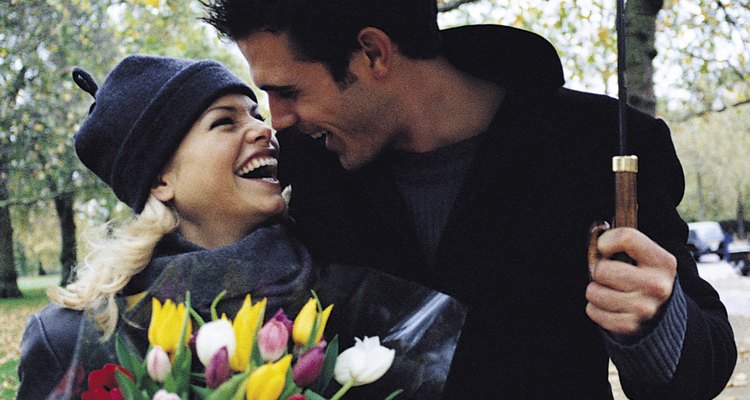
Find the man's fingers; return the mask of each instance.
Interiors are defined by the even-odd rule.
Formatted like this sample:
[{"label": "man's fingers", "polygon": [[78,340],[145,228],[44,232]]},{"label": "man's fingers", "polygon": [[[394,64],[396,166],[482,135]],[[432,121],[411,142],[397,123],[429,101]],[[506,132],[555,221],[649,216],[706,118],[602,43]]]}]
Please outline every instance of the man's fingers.
[{"label": "man's fingers", "polygon": [[617,261],[603,259],[598,262],[591,272],[591,280],[599,284],[611,288],[619,292],[637,292],[644,295],[658,299],[665,299],[669,297],[673,285],[674,275],[666,273],[662,270],[657,268],[636,268],[629,264]]},{"label": "man's fingers", "polygon": [[639,319],[634,314],[624,313],[617,313],[602,309],[597,307],[591,303],[589,303],[586,308],[586,312],[590,319],[606,330],[615,335],[629,336],[634,335],[639,333],[641,325]]},{"label": "man's fingers", "polygon": [[674,256],[638,230],[631,228],[617,228],[606,231],[602,234],[598,241],[598,247],[599,251],[605,258],[609,258],[618,253],[626,253],[637,262],[638,266],[646,266],[658,268],[670,269],[676,272],[676,260]]},{"label": "man's fingers", "polygon": [[640,292],[621,292],[595,282],[591,282],[587,287],[585,296],[589,303],[601,310],[612,313],[632,315],[638,322],[649,319],[657,313],[659,306],[657,299],[645,297]]}]

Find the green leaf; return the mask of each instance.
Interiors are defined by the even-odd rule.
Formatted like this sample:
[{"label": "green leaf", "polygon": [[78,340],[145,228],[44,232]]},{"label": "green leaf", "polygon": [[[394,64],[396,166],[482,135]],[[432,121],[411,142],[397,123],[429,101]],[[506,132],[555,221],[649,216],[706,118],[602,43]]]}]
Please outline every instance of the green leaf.
[{"label": "green leaf", "polygon": [[257,321],[255,331],[253,334],[254,339],[252,348],[251,353],[250,364],[256,366],[260,366],[264,364],[258,345],[258,333],[262,326],[265,316],[265,308],[260,310]]},{"label": "green leaf", "polygon": [[222,400],[231,399],[235,397],[237,393],[244,394],[244,389],[243,385],[250,373],[250,370],[245,372],[241,373],[234,376],[214,390],[205,400]]},{"label": "green leaf", "polygon": [[258,344],[257,336],[257,332],[256,330],[255,338],[251,351],[251,355],[250,364],[254,366],[260,366],[264,364],[264,361],[261,356]]},{"label": "green leaf", "polygon": [[142,364],[142,360],[138,357],[133,354],[127,346],[122,340],[118,333],[115,338],[115,347],[118,360],[119,364],[131,373],[135,373],[135,366]]},{"label": "green leaf", "polygon": [[189,348],[185,347],[184,351],[177,351],[172,368],[172,370],[165,380],[164,385],[165,389],[173,393],[182,393],[188,391],[190,383],[191,371],[191,364],[192,356]]},{"label": "green leaf", "polygon": [[199,327],[203,326],[205,323],[205,321],[194,309],[190,308],[189,310],[190,314],[196,321]]},{"label": "green leaf", "polygon": [[295,383],[293,379],[293,369],[289,368],[286,375],[286,380],[285,384],[284,389],[279,397],[281,399],[285,399],[289,396],[295,394],[301,393],[302,389],[298,387]]},{"label": "green leaf", "polygon": [[335,365],[339,352],[338,334],[336,335],[326,347],[325,356],[325,362],[320,376],[311,387],[311,389],[317,392],[323,392],[330,382],[333,376]]},{"label": "green leaf", "polygon": [[150,398],[147,393],[145,393],[138,388],[135,382],[131,381],[130,378],[121,371],[118,370],[114,372],[120,389],[125,398],[131,400],[149,400]]},{"label": "green leaf", "polygon": [[188,291],[185,296],[185,307],[187,311],[183,320],[179,339],[173,362],[172,370],[164,382],[164,388],[171,393],[180,393],[184,394],[189,392],[190,387],[191,365],[192,357],[191,352],[185,341],[187,331],[187,327],[190,322],[190,292]]},{"label": "green leaf", "polygon": [[305,398],[307,400],[327,400],[322,396],[315,392],[309,389],[304,392]]},{"label": "green leaf", "polygon": [[311,290],[311,295],[316,303],[316,315],[311,332],[309,336],[307,341],[299,353],[303,353],[308,350],[314,345],[315,345],[314,341],[317,336],[321,323],[322,304],[321,304],[316,292],[313,290]]},{"label": "green leaf", "polygon": [[130,372],[135,378],[136,385],[140,387],[150,380],[147,375],[147,371],[143,361],[138,354],[131,350],[118,334],[115,339],[115,348],[118,360],[121,366]]},{"label": "green leaf", "polygon": [[195,385],[191,385],[191,389],[192,391],[198,399],[203,400],[207,399],[212,393],[213,389]]}]

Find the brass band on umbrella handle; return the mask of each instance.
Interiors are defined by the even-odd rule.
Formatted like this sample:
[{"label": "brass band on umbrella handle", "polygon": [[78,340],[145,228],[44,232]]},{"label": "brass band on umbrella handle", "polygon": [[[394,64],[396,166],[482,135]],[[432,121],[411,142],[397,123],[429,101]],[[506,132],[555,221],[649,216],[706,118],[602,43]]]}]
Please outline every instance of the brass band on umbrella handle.
[{"label": "brass band on umbrella handle", "polygon": [[[615,174],[615,213],[613,224],[615,228],[623,227],[638,228],[637,219],[638,212],[637,191],[637,182],[638,160],[637,156],[617,156],[613,157],[612,169]],[[621,261],[628,262],[634,264],[633,260],[625,254],[618,254],[614,257]]]}]

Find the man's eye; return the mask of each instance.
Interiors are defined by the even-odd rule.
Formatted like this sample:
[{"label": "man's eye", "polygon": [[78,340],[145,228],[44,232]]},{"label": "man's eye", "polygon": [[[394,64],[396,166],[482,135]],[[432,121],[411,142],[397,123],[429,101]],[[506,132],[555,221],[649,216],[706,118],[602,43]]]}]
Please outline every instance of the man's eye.
[{"label": "man's eye", "polygon": [[284,91],[280,91],[277,93],[279,98],[286,99],[296,99],[299,93],[295,90],[282,90]]},{"label": "man's eye", "polygon": [[234,121],[230,118],[222,118],[217,120],[211,124],[210,129],[213,129],[220,126],[225,125],[230,125],[234,123]]}]

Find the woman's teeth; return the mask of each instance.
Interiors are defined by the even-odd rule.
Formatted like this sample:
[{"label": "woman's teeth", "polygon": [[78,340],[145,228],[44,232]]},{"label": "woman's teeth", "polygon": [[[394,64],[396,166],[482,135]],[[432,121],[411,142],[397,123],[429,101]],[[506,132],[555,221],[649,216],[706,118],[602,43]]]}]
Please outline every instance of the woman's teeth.
[{"label": "woman's teeth", "polygon": [[259,168],[267,166],[274,167],[278,165],[277,159],[270,157],[262,157],[260,158],[256,158],[251,160],[246,164],[241,169],[236,172],[236,175],[241,176],[245,175]]}]

